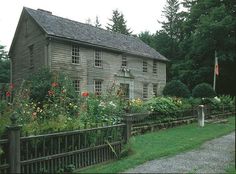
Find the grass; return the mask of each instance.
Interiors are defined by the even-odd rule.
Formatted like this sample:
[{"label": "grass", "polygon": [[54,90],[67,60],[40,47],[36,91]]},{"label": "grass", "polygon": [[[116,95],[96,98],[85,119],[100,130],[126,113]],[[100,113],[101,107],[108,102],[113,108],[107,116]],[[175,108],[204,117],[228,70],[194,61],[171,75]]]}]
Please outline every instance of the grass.
[{"label": "grass", "polygon": [[102,164],[98,165],[85,169],[78,171],[84,173],[115,173],[122,172],[128,169],[136,166],[150,160],[157,159],[164,156],[169,156],[177,154],[184,151],[199,147],[205,141],[219,137],[229,133],[235,130],[235,117],[230,117],[228,123],[210,124],[206,124],[205,127],[198,127],[196,123],[181,126],[169,129],[137,136],[133,137],[130,141],[133,152],[133,154],[125,158],[111,162],[107,164]]},{"label": "grass", "polygon": [[232,174],[236,174],[235,162],[236,161],[232,162],[229,166],[225,171],[227,172],[225,173]]}]

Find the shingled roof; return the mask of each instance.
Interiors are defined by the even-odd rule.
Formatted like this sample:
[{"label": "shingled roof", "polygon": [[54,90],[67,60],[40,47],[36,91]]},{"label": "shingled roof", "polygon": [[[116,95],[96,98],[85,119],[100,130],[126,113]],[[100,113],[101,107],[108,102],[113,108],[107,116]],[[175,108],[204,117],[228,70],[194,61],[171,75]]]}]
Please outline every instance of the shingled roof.
[{"label": "shingled roof", "polygon": [[115,50],[122,52],[149,58],[157,59],[163,61],[167,61],[169,60],[149,46],[143,42],[138,38],[132,36],[128,36],[123,34],[112,32],[92,26],[91,25],[82,23],[64,18],[53,15],[49,12],[38,10],[34,10],[29,8],[23,7],[28,13],[45,32],[48,36],[52,36],[81,42],[85,44],[91,44],[95,46],[106,47],[104,48]]}]

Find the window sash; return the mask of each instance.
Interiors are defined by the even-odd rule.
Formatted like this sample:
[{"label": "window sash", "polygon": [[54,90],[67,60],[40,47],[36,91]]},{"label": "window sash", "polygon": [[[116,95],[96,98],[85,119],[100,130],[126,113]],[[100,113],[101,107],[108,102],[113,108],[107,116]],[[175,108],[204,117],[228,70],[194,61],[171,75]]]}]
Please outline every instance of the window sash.
[{"label": "window sash", "polygon": [[127,67],[127,57],[123,55],[122,57],[122,61],[121,66],[123,67]]},{"label": "window sash", "polygon": [[157,74],[157,63],[154,59],[153,64],[153,73],[156,74]]},{"label": "window sash", "polygon": [[73,85],[76,92],[80,93],[80,80],[73,80]]},{"label": "window sash", "polygon": [[30,68],[33,68],[34,66],[34,54],[33,49],[34,51],[34,45],[31,45],[27,48],[29,48],[29,60]]},{"label": "window sash", "polygon": [[143,84],[143,99],[149,98],[148,97],[148,84]]},{"label": "window sash", "polygon": [[101,50],[95,50],[95,56],[94,54],[95,58],[94,65],[96,67],[102,67],[102,57],[101,53],[102,55]]},{"label": "window sash", "polygon": [[143,72],[147,72],[147,61],[143,61]]},{"label": "window sash", "polygon": [[157,95],[157,89],[158,85],[157,84],[153,84],[153,91],[155,98]]},{"label": "window sash", "polygon": [[98,95],[101,95],[102,89],[102,81],[100,80],[94,80],[94,93]]},{"label": "window sash", "polygon": [[78,45],[72,45],[72,63],[77,64],[81,63],[80,62],[80,49]]}]

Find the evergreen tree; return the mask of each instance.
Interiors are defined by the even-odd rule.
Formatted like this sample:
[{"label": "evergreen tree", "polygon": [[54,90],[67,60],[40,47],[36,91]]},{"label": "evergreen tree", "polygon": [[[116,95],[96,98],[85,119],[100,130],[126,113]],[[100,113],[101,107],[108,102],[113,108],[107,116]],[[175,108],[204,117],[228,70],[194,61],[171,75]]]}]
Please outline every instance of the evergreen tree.
[{"label": "evergreen tree", "polygon": [[163,14],[166,19],[166,21],[159,22],[162,24],[163,31],[167,33],[170,38],[171,41],[170,46],[170,50],[169,59],[175,59],[178,57],[176,53],[176,52],[178,49],[178,43],[180,40],[180,30],[181,26],[180,13],[178,13],[179,9],[179,4],[178,0],[167,0],[166,3],[167,3],[165,7],[164,6]]},{"label": "evergreen tree", "polygon": [[129,28],[127,28],[126,22],[128,22],[124,19],[124,15],[117,10],[113,10],[113,14],[111,19],[108,19],[112,22],[110,23],[108,23],[107,30],[120,33],[128,35],[132,35],[130,34],[132,33]]}]

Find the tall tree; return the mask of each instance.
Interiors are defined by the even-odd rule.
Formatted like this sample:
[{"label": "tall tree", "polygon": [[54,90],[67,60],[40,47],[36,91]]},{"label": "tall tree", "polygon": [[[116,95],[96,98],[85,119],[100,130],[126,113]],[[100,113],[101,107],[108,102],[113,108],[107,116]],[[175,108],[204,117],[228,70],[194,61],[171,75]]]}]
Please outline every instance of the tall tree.
[{"label": "tall tree", "polygon": [[99,20],[98,16],[96,16],[95,25],[94,26],[98,28],[101,28],[101,24]]},{"label": "tall tree", "polygon": [[164,16],[166,20],[164,21],[159,21],[162,25],[163,30],[167,33],[171,40],[170,47],[170,59],[176,59],[177,57],[176,52],[178,49],[178,42],[180,39],[180,33],[181,23],[179,11],[179,6],[180,4],[178,0],[166,0],[166,4],[163,11],[162,11]]},{"label": "tall tree", "polygon": [[185,59],[172,67],[172,73],[176,79],[177,78],[187,83],[192,87],[201,82],[207,82],[212,84],[213,80],[213,72],[215,51],[217,51],[219,60],[220,74],[217,78],[216,92],[220,93],[236,95],[236,87],[232,85],[232,81],[234,81],[236,72],[234,67],[236,60],[236,55],[235,51],[236,43],[235,39],[236,27],[236,22],[234,6],[234,2],[229,0],[220,1],[210,0],[198,0],[197,3],[192,3],[188,15],[184,24],[185,39],[180,44],[180,50],[183,52]]},{"label": "tall tree", "polygon": [[110,23],[108,23],[107,30],[116,32],[128,35],[130,35],[133,33],[130,30],[130,28],[127,28],[126,22],[128,22],[124,19],[124,15],[120,12],[117,10],[113,10],[113,14],[111,19],[108,19],[112,22]]},{"label": "tall tree", "polygon": [[0,83],[9,83],[10,81],[10,61],[8,57],[6,50],[5,52],[5,47],[1,45],[0,46]]}]

